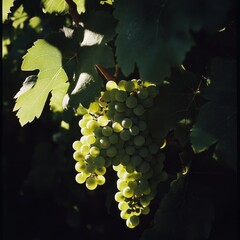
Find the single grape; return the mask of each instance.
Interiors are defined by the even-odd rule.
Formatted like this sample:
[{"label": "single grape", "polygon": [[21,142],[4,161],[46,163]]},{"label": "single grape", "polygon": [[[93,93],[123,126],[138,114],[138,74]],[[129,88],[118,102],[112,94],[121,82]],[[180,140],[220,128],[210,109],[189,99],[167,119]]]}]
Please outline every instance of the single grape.
[{"label": "single grape", "polygon": [[117,202],[121,202],[125,200],[125,197],[124,197],[122,192],[117,192],[114,196],[115,201]]},{"label": "single grape", "polygon": [[111,91],[113,89],[117,89],[118,87],[115,81],[110,80],[110,82],[109,80],[106,84],[106,89],[107,91]]},{"label": "single grape", "polygon": [[123,189],[123,196],[127,198],[131,198],[134,194],[134,191],[129,187],[127,187]]},{"label": "single grape", "polygon": [[121,124],[123,127],[128,129],[132,127],[132,120],[129,118],[124,118],[121,123]]},{"label": "single grape", "polygon": [[87,176],[82,173],[78,173],[75,178],[76,182],[80,184],[84,183],[85,182],[87,177],[85,177]]},{"label": "single grape", "polygon": [[102,135],[108,137],[112,135],[113,131],[113,129],[109,126],[104,126],[102,129]]},{"label": "single grape", "polygon": [[98,117],[97,121],[100,126],[106,126],[108,124],[109,120],[107,116],[103,115],[103,116]]},{"label": "single grape", "polygon": [[136,107],[138,102],[137,98],[133,96],[129,96],[128,98],[127,96],[126,102],[127,103],[125,103],[128,108],[135,108]]},{"label": "single grape", "polygon": [[116,122],[115,121],[112,125],[112,128],[114,132],[120,132],[124,129],[123,128],[120,123]]},{"label": "single grape", "polygon": [[137,136],[135,136],[134,139],[134,144],[137,146],[143,146],[145,142],[145,138],[143,136],[139,135]]},{"label": "single grape", "polygon": [[97,185],[98,185],[97,182],[96,178],[94,177],[91,177],[87,178],[86,182],[86,186],[89,190],[93,190],[96,189]]},{"label": "single grape", "polygon": [[81,145],[82,147],[82,142],[78,140],[77,140],[73,142],[72,147],[75,151],[80,150]]},{"label": "single grape", "polygon": [[125,101],[127,97],[127,95],[126,91],[120,90],[116,92],[115,97],[116,101],[121,102],[125,102]]}]

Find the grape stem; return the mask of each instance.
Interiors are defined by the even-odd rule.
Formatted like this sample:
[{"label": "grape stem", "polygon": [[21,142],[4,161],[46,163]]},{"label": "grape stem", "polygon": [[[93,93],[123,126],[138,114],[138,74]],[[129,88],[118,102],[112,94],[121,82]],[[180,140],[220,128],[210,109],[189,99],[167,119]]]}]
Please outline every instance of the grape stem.
[{"label": "grape stem", "polygon": [[117,71],[115,71],[115,74],[113,76],[104,68],[96,64],[95,65],[95,66],[107,81],[115,81],[116,83],[116,78],[115,76]]}]

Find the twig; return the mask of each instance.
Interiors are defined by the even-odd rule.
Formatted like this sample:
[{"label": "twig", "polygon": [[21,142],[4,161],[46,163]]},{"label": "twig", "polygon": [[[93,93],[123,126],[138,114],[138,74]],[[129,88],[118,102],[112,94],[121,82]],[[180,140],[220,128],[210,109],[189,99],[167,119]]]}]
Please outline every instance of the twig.
[{"label": "twig", "polygon": [[69,7],[69,13],[71,16],[76,25],[76,27],[79,27],[80,20],[80,16],[77,11],[77,5],[72,1],[74,0],[65,0],[67,3]]}]

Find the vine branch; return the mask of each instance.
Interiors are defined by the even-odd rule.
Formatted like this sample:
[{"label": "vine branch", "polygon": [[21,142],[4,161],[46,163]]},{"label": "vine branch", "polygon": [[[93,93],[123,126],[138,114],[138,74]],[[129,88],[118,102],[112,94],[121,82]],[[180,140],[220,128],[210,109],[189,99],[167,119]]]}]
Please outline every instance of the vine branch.
[{"label": "vine branch", "polygon": [[69,13],[71,16],[77,27],[79,27],[80,20],[80,16],[77,11],[77,5],[72,1],[74,0],[65,0],[67,3],[69,7]]}]

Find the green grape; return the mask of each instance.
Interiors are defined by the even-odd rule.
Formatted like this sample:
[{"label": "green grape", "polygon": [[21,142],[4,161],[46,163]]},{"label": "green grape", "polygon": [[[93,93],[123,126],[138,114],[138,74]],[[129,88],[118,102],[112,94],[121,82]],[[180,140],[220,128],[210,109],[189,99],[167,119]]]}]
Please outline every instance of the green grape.
[{"label": "green grape", "polygon": [[119,191],[121,191],[126,187],[128,186],[128,183],[125,181],[121,179],[118,179],[117,182],[117,187]]},{"label": "green grape", "polygon": [[119,202],[118,205],[118,209],[122,211],[126,211],[129,207],[128,203],[123,201],[121,202]]},{"label": "green grape", "polygon": [[106,180],[104,176],[102,175],[98,175],[96,178],[98,186],[99,185],[103,185],[104,184]]},{"label": "green grape", "polygon": [[[77,162],[75,164],[75,170],[78,172],[82,172],[85,168],[86,167],[84,163],[83,161],[83,163]],[[83,168],[83,166],[84,166],[84,167]]]},{"label": "green grape", "polygon": [[97,168],[100,168],[104,166],[106,162],[105,160],[106,159],[101,156],[97,156],[94,160],[94,163]]},{"label": "green grape", "polygon": [[92,145],[90,144],[94,144],[96,141],[96,137],[93,135],[89,135],[87,136],[86,137],[86,143]]},{"label": "green grape", "polygon": [[86,127],[88,120],[89,119],[81,119],[78,124],[79,124],[80,129],[81,128]]},{"label": "green grape", "polygon": [[127,198],[131,198],[134,194],[133,188],[132,190],[130,187],[127,187],[123,189],[123,196]]},{"label": "green grape", "polygon": [[87,177],[84,173],[80,172],[82,173],[78,173],[75,177],[76,182],[80,184],[84,183],[86,180]]},{"label": "green grape", "polygon": [[102,137],[99,139],[101,148],[105,149],[109,148],[110,144],[111,144],[108,139],[109,138],[102,136],[104,137]]},{"label": "green grape", "polygon": [[[119,90],[117,89],[112,89],[110,92],[110,100],[113,104],[114,100],[115,102],[116,100],[115,96],[117,91]],[[115,103],[114,104],[115,106]]]},{"label": "green grape", "polygon": [[133,96],[129,96],[129,98],[128,96],[125,103],[128,108],[135,108],[136,107],[138,102],[137,98]]},{"label": "green grape", "polygon": [[93,145],[90,149],[90,155],[94,157],[97,157],[100,153],[100,151],[98,147],[94,146]]},{"label": "green grape", "polygon": [[114,196],[115,201],[117,202],[121,202],[125,200],[125,197],[124,197],[122,192],[117,192]]},{"label": "green grape", "polygon": [[80,150],[79,151],[75,151],[73,154],[73,158],[77,161],[83,161],[84,160],[84,156]]},{"label": "green grape", "polygon": [[115,105],[115,110],[120,113],[124,112],[126,109],[125,103],[124,105],[122,102],[116,102]]},{"label": "green grape", "polygon": [[88,121],[86,125],[87,128],[93,132],[94,131],[98,128],[99,128],[99,124],[96,120],[92,119]]},{"label": "green grape", "polygon": [[127,93],[125,91],[121,90],[120,90],[116,92],[115,97],[116,101],[120,102],[124,102],[125,101],[127,97]]},{"label": "green grape", "polygon": [[142,147],[140,148],[138,154],[139,152],[139,156],[143,157],[141,158],[145,158],[149,155],[149,151],[147,147]]},{"label": "green grape", "polygon": [[82,117],[83,120],[87,120],[87,121],[93,118],[92,117],[88,112],[87,114],[83,115],[83,119]]},{"label": "green grape", "polygon": [[94,162],[89,162],[86,167],[86,171],[90,173],[93,173],[94,172],[96,168],[94,164],[92,163]]},{"label": "green grape", "polygon": [[128,211],[121,211],[120,216],[122,219],[126,220],[132,216]]},{"label": "green grape", "polygon": [[104,115],[97,118],[97,120],[98,124],[103,127],[104,126],[106,126],[108,124],[109,120],[107,116]]},{"label": "green grape", "polygon": [[149,93],[147,89],[148,88],[143,88],[139,90],[138,95],[139,99],[146,99],[148,97]]},{"label": "green grape", "polygon": [[139,135],[137,136],[135,136],[134,139],[134,144],[137,146],[143,146],[145,142],[145,138],[143,136]]},{"label": "green grape", "polygon": [[135,170],[135,166],[132,165],[132,163],[128,163],[126,166],[126,171],[129,173],[133,173]]},{"label": "green grape", "polygon": [[128,129],[132,127],[132,120],[128,118],[124,118],[121,123],[121,124],[123,127]]},{"label": "green grape", "polygon": [[109,126],[104,126],[102,129],[102,135],[108,137],[112,135],[113,131],[113,129]]},{"label": "green grape", "polygon": [[93,132],[86,127],[82,127],[84,128],[81,128],[81,134],[85,136],[92,134]]},{"label": "green grape", "polygon": [[130,160],[130,156],[126,154],[123,154],[121,158],[121,163],[126,166],[129,162]]},{"label": "green grape", "polygon": [[126,149],[125,150],[128,155],[133,155],[136,151],[135,147],[130,145],[126,146]]},{"label": "green grape", "polygon": [[118,132],[117,133],[122,131],[123,129],[123,128],[120,123],[116,122],[115,121],[112,125],[112,128],[114,132]]},{"label": "green grape", "polygon": [[138,216],[133,216],[135,215],[131,216],[131,217],[127,219],[126,224],[129,228],[133,228],[137,226],[137,224],[138,226],[140,221]]},{"label": "green grape", "polygon": [[90,190],[94,190],[95,188],[96,190],[97,184],[98,186],[97,181],[95,177],[89,177],[88,179],[87,177],[86,183],[85,181],[86,187]]},{"label": "green grape", "polygon": [[102,96],[102,98],[105,102],[109,102],[111,99],[110,91],[105,91]]},{"label": "green grape", "polygon": [[138,104],[133,110],[134,114],[137,116],[142,116],[143,115],[145,111],[144,107],[140,104]]},{"label": "green grape", "polygon": [[117,134],[115,133],[113,133],[109,138],[109,142],[112,144],[117,144],[119,140],[119,138]]},{"label": "green grape", "polygon": [[121,90],[126,91],[125,86],[125,85],[127,81],[125,80],[120,80],[118,84],[118,88]]},{"label": "green grape", "polygon": [[72,147],[75,151],[80,150],[81,145],[82,147],[82,142],[78,140],[77,140],[73,142]]},{"label": "green grape", "polygon": [[106,172],[106,167],[102,166],[103,167],[98,167],[95,169],[95,173],[99,175],[104,175]]},{"label": "green grape", "polygon": [[120,134],[120,139],[123,139],[121,140],[126,141],[130,139],[131,135],[129,131],[130,130],[125,130],[125,129],[121,131]]},{"label": "green grape", "polygon": [[124,168],[122,164],[118,164],[120,165],[112,166],[113,170],[118,172],[119,171],[123,169]]},{"label": "green grape", "polygon": [[132,156],[130,161],[133,166],[136,167],[140,165],[141,165],[142,161],[142,159],[139,155],[136,155]]},{"label": "green grape", "polygon": [[90,145],[89,144],[85,144],[81,146],[80,151],[81,152],[83,156],[85,156],[89,153],[90,149]]},{"label": "green grape", "polygon": [[135,90],[135,86],[133,82],[131,81],[126,81],[125,84],[125,89],[127,92],[131,92]]},{"label": "green grape", "polygon": [[90,104],[88,110],[88,112],[94,114],[100,111],[100,108],[98,103],[97,102],[93,102],[91,103]]},{"label": "green grape", "polygon": [[137,187],[138,186],[136,181],[130,181],[129,183],[128,181],[128,186],[133,190],[135,190]]},{"label": "green grape", "polygon": [[117,89],[118,87],[115,81],[110,80],[110,82],[109,80],[106,84],[106,89],[107,91],[111,91],[113,89]]},{"label": "green grape", "polygon": [[142,173],[145,173],[149,171],[151,167],[149,163],[145,161],[143,161],[138,168],[138,171]]},{"label": "green grape", "polygon": [[124,113],[115,112],[113,118],[114,121],[117,122],[121,122],[122,121],[124,117]]},{"label": "green grape", "polygon": [[112,145],[113,146],[111,146],[107,149],[106,153],[108,157],[112,158],[117,155],[117,148],[116,147]]},{"label": "green grape", "polygon": [[132,126],[129,130],[130,134],[133,136],[134,136],[138,135],[140,130],[139,129],[137,126]]},{"label": "green grape", "polygon": [[144,215],[148,215],[150,213],[150,209],[149,206],[147,206],[141,209],[141,213]]}]

